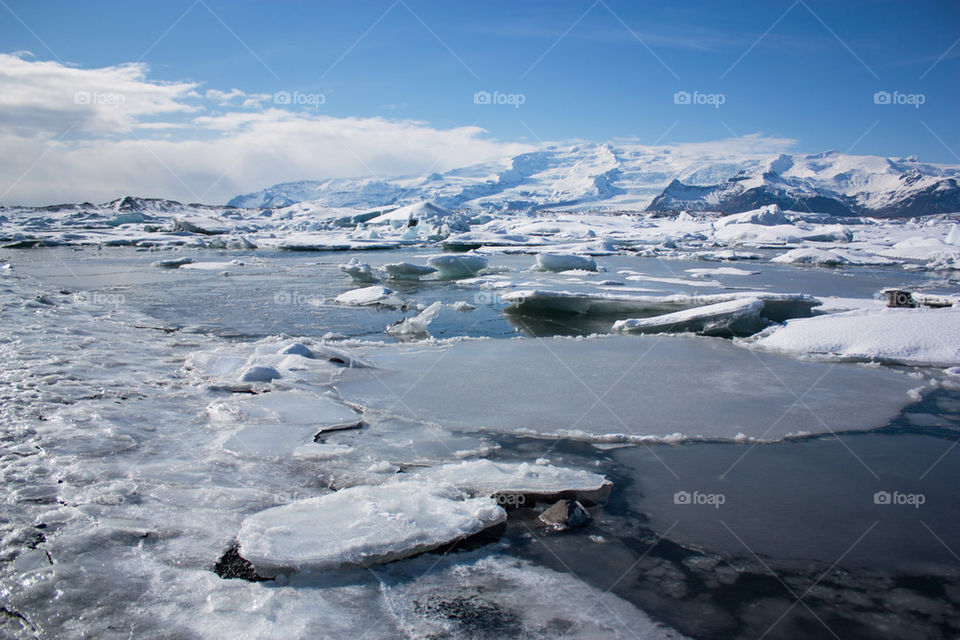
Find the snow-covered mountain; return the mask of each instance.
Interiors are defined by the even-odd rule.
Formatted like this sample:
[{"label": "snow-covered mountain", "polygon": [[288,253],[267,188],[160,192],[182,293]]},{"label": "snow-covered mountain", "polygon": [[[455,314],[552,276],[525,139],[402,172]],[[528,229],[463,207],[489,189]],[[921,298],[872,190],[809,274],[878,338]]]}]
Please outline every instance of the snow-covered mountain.
[{"label": "snow-covered mountain", "polygon": [[312,202],[319,206],[363,208],[403,205],[426,200],[447,208],[490,211],[577,210],[620,210],[673,213],[685,210],[736,213],[775,203],[781,208],[839,215],[910,216],[960,211],[960,166],[926,164],[914,158],[898,159],[844,154],[833,151],[814,155],[745,154],[696,145],[665,147],[612,144],[585,144],[568,147],[549,147],[504,159],[422,176],[348,178],[284,183],[230,200],[229,206],[253,208],[281,207],[300,202]]}]

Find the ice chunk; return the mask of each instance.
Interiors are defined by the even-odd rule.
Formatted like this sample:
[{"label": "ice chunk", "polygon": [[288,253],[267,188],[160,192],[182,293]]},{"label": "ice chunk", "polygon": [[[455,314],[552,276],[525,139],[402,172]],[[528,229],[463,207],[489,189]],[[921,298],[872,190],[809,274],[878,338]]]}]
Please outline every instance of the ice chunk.
[{"label": "ice chunk", "polygon": [[651,336],[609,336],[582,339],[557,338],[467,341],[441,344],[390,344],[371,348],[368,356],[378,367],[345,371],[336,386],[346,400],[362,404],[369,411],[383,409],[405,418],[442,425],[451,429],[474,429],[606,440],[734,439],[738,434],[773,441],[791,434],[882,428],[911,400],[906,393],[917,386],[917,381],[900,372],[880,368],[866,369],[855,365],[815,362],[749,351],[724,339],[683,336],[667,340]]},{"label": "ice chunk", "polygon": [[457,254],[455,255],[442,255],[429,257],[426,263],[438,271],[441,278],[448,279],[457,279],[474,277],[489,264],[486,257],[474,254]]},{"label": "ice chunk", "polygon": [[269,382],[275,379],[282,377],[279,371],[272,367],[266,366],[252,366],[243,371],[240,378],[241,382]]},{"label": "ice chunk", "polygon": [[546,253],[538,253],[536,260],[536,267],[541,270],[559,272],[571,270],[597,271],[597,265],[594,259],[590,257],[570,254]]},{"label": "ice chunk", "polygon": [[608,487],[610,483],[601,475],[581,470],[545,465],[521,463],[497,462],[481,459],[429,468],[417,472],[414,477],[436,483],[449,484],[468,491],[473,495],[494,495],[517,494],[539,496],[551,496],[562,493],[595,494]]},{"label": "ice chunk", "polygon": [[395,336],[414,337],[428,335],[428,326],[439,313],[443,306],[441,301],[435,301],[415,317],[404,319],[393,325],[387,327],[387,333]]},{"label": "ice chunk", "polygon": [[785,326],[775,328],[757,337],[752,343],[761,348],[795,354],[813,354],[833,356],[844,359],[882,362],[913,365],[948,366],[960,364],[960,310],[953,308],[934,309],[885,308],[881,309],[865,309],[804,319],[791,320]]},{"label": "ice chunk", "polygon": [[617,321],[613,326],[614,331],[651,334],[669,332],[691,332],[714,336],[729,337],[737,335],[750,335],[763,328],[765,323],[761,317],[764,301],[754,298],[744,298],[713,304],[653,317],[628,319]]},{"label": "ice chunk", "polygon": [[719,267],[717,268],[695,268],[685,270],[695,278],[708,278],[712,276],[743,276],[758,275],[760,272],[741,269],[733,267]]},{"label": "ice chunk", "polygon": [[400,263],[392,263],[383,265],[380,269],[384,272],[386,278],[397,280],[418,280],[423,276],[428,275],[437,271],[434,267],[418,265],[401,261]]},{"label": "ice chunk", "polygon": [[763,317],[775,322],[781,322],[789,318],[810,316],[813,307],[818,306],[820,302],[809,295],[765,292],[743,292],[703,295],[698,296],[682,294],[663,296],[648,296],[625,293],[553,291],[539,290],[521,290],[502,294],[502,300],[508,304],[507,312],[536,315],[560,313],[607,316],[649,317],[716,303],[753,298],[764,301]]},{"label": "ice chunk", "polygon": [[471,311],[477,309],[474,305],[462,300],[454,303],[453,308],[457,311],[462,312],[466,312]]},{"label": "ice chunk", "polygon": [[183,258],[170,259],[157,261],[152,263],[152,266],[162,268],[176,269],[176,268],[193,263],[193,259],[189,257],[181,257]]},{"label": "ice chunk", "polygon": [[334,302],[339,304],[359,306],[381,306],[395,308],[400,307],[404,305],[403,301],[390,289],[381,285],[371,285],[373,286],[350,290],[339,295],[334,298]]},{"label": "ice chunk", "polygon": [[323,496],[265,510],[245,519],[239,533],[240,553],[262,573],[284,570],[328,569],[348,565],[370,566],[414,555],[466,538],[505,521],[507,513],[490,498],[465,498],[455,487],[421,482],[402,482],[373,487],[361,486],[345,489]]},{"label": "ice chunk", "polygon": [[789,264],[806,264],[826,266],[856,265],[865,266],[871,265],[876,266],[895,265],[895,261],[883,257],[858,255],[848,251],[832,250],[805,247],[794,249],[772,259],[771,262]]},{"label": "ice chunk", "polygon": [[232,230],[222,221],[214,218],[196,215],[178,215],[174,217],[174,230],[207,235],[216,235],[228,233]]},{"label": "ice chunk", "polygon": [[758,209],[742,213],[724,216],[714,223],[715,228],[723,228],[731,225],[742,224],[752,224],[765,226],[786,225],[792,224],[791,220],[780,210],[779,206],[775,204],[771,204]]},{"label": "ice chunk", "polygon": [[346,264],[341,264],[338,268],[349,275],[356,283],[370,283],[377,282],[378,279],[371,268],[369,264],[361,262],[358,258],[353,258]]}]

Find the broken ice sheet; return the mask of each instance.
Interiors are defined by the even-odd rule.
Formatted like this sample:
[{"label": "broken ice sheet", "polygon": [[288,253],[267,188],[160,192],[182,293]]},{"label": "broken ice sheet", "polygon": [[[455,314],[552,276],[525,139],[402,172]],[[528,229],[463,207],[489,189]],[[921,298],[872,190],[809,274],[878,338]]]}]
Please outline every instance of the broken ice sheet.
[{"label": "broken ice sheet", "polygon": [[411,419],[426,421],[455,429],[482,429],[523,434],[562,435],[592,439],[745,439],[776,440],[791,435],[867,429],[885,426],[911,399],[907,392],[918,386],[917,379],[889,369],[868,369],[856,365],[809,362],[743,349],[724,340],[698,337],[606,336],[586,339],[559,338],[462,341],[442,344],[386,345],[363,351],[377,366],[366,370],[342,370],[336,384],[345,399]]}]

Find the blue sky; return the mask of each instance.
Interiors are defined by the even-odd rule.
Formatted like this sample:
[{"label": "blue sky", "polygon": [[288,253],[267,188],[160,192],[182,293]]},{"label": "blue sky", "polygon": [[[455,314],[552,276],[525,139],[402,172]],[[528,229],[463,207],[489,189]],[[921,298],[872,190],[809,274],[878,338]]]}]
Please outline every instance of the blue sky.
[{"label": "blue sky", "polygon": [[[730,2],[584,2],[496,1],[244,2],[234,1],[96,2],[3,0],[0,4],[0,53],[28,51],[30,62],[52,61],[84,70],[144,62],[143,83],[195,83],[195,92],[240,90],[247,95],[290,93],[308,104],[279,106],[269,99],[261,106],[299,109],[311,116],[417,121],[437,130],[480,126],[488,138],[503,142],[632,139],[643,144],[709,141],[754,134],[795,140],[791,152],[841,151],[892,156],[916,155],[930,162],[960,163],[960,109],[960,3],[952,1],[909,3],[877,0]],[[136,115],[143,122],[156,118],[186,122],[201,113],[215,117],[237,107],[197,99],[192,112],[171,110]],[[520,96],[521,105],[486,105],[473,102],[476,91]],[[674,93],[684,90],[707,104],[675,104]],[[883,90],[906,104],[875,104],[874,94]],[[167,139],[213,133],[165,130]],[[105,135],[79,127],[64,138]],[[289,179],[325,177],[303,173]]]}]

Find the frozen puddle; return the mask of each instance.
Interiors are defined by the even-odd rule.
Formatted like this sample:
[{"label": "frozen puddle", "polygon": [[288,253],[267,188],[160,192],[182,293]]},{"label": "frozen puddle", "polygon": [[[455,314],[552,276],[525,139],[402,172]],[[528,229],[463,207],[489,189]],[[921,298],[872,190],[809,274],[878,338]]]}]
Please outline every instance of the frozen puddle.
[{"label": "frozen puddle", "polygon": [[349,565],[367,566],[411,556],[467,538],[505,521],[507,513],[490,498],[467,498],[453,486],[407,481],[378,486],[362,486],[345,489],[323,496],[265,510],[245,519],[239,533],[240,552],[261,574],[286,570],[328,569]]},{"label": "frozen puddle", "polygon": [[912,401],[908,392],[921,385],[914,377],[892,370],[854,365],[803,361],[745,349],[721,339],[680,336],[609,336],[586,339],[558,338],[466,341],[442,344],[388,345],[364,351],[376,367],[342,371],[336,385],[345,399],[410,419],[461,429],[487,429],[504,432],[618,440],[742,439],[777,440],[786,436],[870,429],[884,426]]}]

